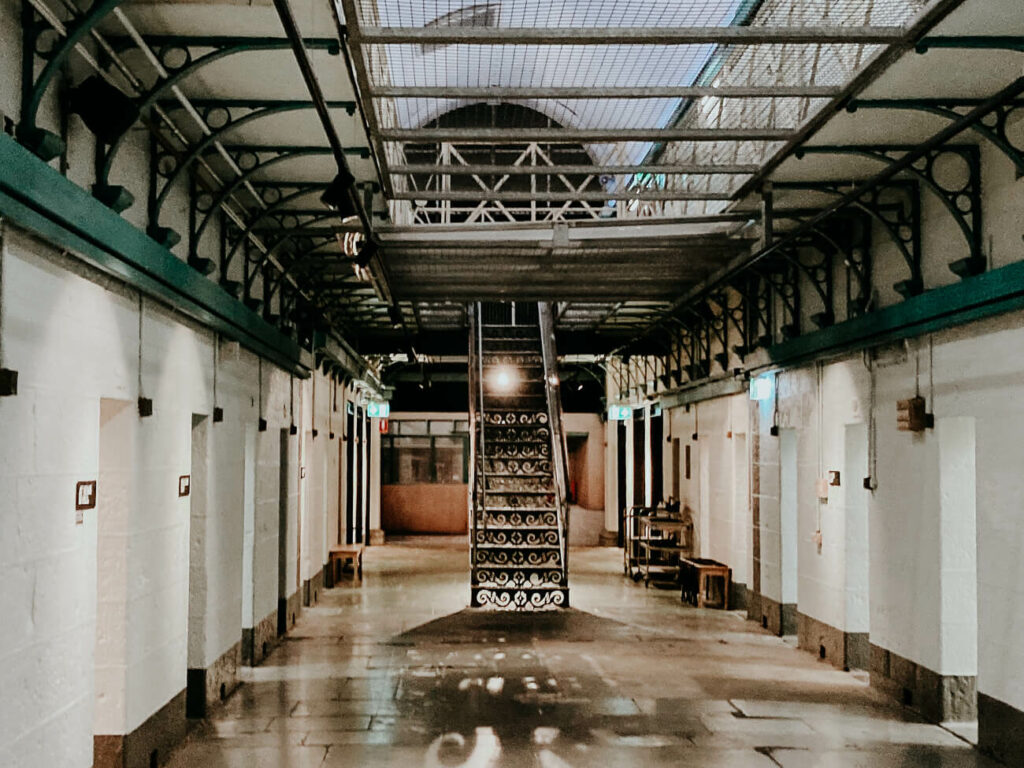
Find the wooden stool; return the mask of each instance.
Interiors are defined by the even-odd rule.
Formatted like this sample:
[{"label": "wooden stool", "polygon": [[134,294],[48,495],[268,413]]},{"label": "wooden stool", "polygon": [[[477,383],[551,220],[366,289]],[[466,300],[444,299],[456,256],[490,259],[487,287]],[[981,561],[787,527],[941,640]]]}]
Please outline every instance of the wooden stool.
[{"label": "wooden stool", "polygon": [[361,579],[362,575],[362,560],[364,547],[360,544],[353,544],[349,545],[338,545],[334,546],[329,549],[329,558],[328,567],[331,571],[335,583],[340,580],[340,573],[339,564],[342,568],[346,562],[351,562],[356,576]]},{"label": "wooden stool", "polygon": [[[701,608],[707,607],[728,609],[729,603],[729,592],[731,576],[731,569],[726,565],[714,560],[703,558],[681,558],[682,577],[682,599]],[[721,579],[721,600],[712,602],[710,599],[713,580]]]}]

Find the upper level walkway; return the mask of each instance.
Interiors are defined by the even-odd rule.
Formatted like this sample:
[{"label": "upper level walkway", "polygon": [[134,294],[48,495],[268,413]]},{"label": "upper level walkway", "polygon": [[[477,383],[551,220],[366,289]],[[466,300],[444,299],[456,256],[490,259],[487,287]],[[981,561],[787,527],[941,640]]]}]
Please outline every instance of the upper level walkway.
[{"label": "upper level walkway", "polygon": [[585,549],[571,552],[576,609],[558,614],[531,615],[469,612],[466,545],[455,539],[410,539],[367,551],[362,586],[345,581],[302,617],[294,631],[261,667],[251,670],[239,691],[198,728],[171,759],[172,768],[260,768],[466,766],[566,768],[570,766],[680,766],[715,768],[917,768],[978,768],[994,766],[953,734],[885,701],[862,677],[833,669],[730,612],[699,610],[680,604],[678,591],[646,589],[621,577],[618,549]]}]

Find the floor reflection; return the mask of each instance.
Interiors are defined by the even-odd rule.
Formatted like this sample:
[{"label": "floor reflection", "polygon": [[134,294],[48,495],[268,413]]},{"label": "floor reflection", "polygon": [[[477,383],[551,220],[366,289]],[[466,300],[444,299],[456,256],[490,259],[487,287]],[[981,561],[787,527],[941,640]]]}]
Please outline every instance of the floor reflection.
[{"label": "floor reflection", "polygon": [[245,671],[246,683],[172,758],[174,768],[436,767],[595,768],[602,766],[685,766],[774,768],[979,768],[991,766],[961,740],[876,696],[861,678],[834,669],[768,635],[736,614],[697,610],[680,604],[677,593],[644,588],[622,578],[617,549],[573,552],[572,597],[576,610],[534,616],[484,613],[463,609],[468,599],[468,558],[461,542],[431,540],[374,548],[367,553],[363,583],[344,582],[301,618],[295,631],[260,668]]}]

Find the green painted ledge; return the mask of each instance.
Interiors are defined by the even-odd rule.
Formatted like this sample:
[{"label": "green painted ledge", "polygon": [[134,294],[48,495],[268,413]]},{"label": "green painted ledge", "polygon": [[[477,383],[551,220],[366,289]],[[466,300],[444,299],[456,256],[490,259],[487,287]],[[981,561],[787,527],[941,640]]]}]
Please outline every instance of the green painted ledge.
[{"label": "green painted ledge", "polygon": [[311,354],[247,307],[111,210],[4,134],[0,134],[0,215],[154,298],[158,299],[296,375],[307,377],[313,364]]},{"label": "green painted ledge", "polygon": [[854,351],[930,333],[1024,308],[1024,262],[1016,262],[953,284],[933,289],[899,303],[771,347],[768,353],[772,363],[791,365],[831,355]]},{"label": "green painted ledge", "polygon": [[[795,366],[931,333],[1014,311],[1024,309],[1024,262],[1017,262],[910,298],[900,303],[773,346],[768,351],[770,362],[767,366],[759,366],[751,372],[767,367]],[[657,398],[664,409],[738,393],[747,388],[747,382],[730,375],[698,382],[681,390],[665,393]]]}]

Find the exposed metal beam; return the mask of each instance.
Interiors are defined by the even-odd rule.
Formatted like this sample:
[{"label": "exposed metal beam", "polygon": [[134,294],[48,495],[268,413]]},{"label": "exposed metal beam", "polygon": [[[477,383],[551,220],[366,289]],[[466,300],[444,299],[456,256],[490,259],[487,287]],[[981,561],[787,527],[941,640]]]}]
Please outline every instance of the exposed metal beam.
[{"label": "exposed metal beam", "polygon": [[[757,211],[745,212],[726,212],[718,214],[652,219],[621,219],[570,221],[564,222],[570,231],[632,228],[651,229],[669,226],[709,225],[720,224],[735,224],[757,219]],[[384,224],[379,227],[378,232],[384,235],[408,235],[433,239],[437,233],[457,233],[462,234],[476,232],[526,232],[531,236],[542,231],[546,239],[551,239],[553,227],[533,222],[488,222],[484,223],[462,223],[421,225],[417,224],[403,225]]]},{"label": "exposed metal beam", "polygon": [[374,154],[381,183],[386,193],[390,194],[393,190],[391,175],[385,173],[388,161],[383,141],[380,137],[380,123],[370,96],[371,83],[365,58],[356,41],[359,34],[359,16],[355,0],[340,0],[329,3],[340,38],[344,43],[346,66],[361,104],[361,113],[367,134],[374,147]]},{"label": "exposed metal beam", "polygon": [[834,97],[841,92],[841,88],[832,86],[703,86],[569,87],[563,86],[541,87],[498,87],[399,86],[380,85],[370,88],[371,97],[458,99],[500,99],[504,100],[527,99],[677,99],[711,97],[724,98],[811,97],[820,98]]},{"label": "exposed metal beam", "polygon": [[233,339],[285,369],[305,377],[312,363],[293,340],[285,336],[238,300],[231,297],[220,287],[158,244],[137,228],[4,134],[0,134],[0,217],[9,218],[19,225],[103,271]]},{"label": "exposed metal beam", "polygon": [[756,173],[761,166],[753,164],[732,164],[714,165],[692,164],[666,165],[536,165],[456,165],[411,164],[391,166],[388,172],[394,175],[422,174],[427,175],[508,175],[513,176],[586,175],[634,175],[638,174],[691,175],[711,175],[716,174],[739,175]]},{"label": "exposed metal beam", "polygon": [[[335,153],[333,147],[315,144],[301,145],[268,144],[264,145],[248,144],[237,144],[223,143],[225,150],[232,152],[268,153],[280,153],[302,151],[307,152],[317,152],[327,155]],[[351,146],[342,148],[345,156],[351,155],[366,159],[370,156],[368,147]]]},{"label": "exposed metal beam", "polygon": [[624,189],[610,192],[516,192],[481,190],[471,191],[422,191],[396,192],[390,199],[424,201],[451,201],[474,202],[486,201],[509,202],[604,202],[610,200],[669,201],[703,201],[707,200],[724,201],[732,200],[732,193],[675,191],[669,190],[647,191],[633,191]]},{"label": "exposed metal beam", "polygon": [[658,321],[648,326],[638,339],[650,333],[673,312],[705,295],[744,270],[776,253],[782,248],[794,243],[801,236],[841,209],[858,201],[865,195],[913,166],[935,148],[945,145],[1002,105],[1020,97],[1024,92],[1024,77],[1020,77],[1002,90],[985,100],[978,106],[940,131],[871,178],[854,186],[851,191],[831,202],[814,216],[804,221],[796,228],[750,256],[740,256],[704,280],[675,301],[667,313]]},{"label": "exposed metal beam", "polygon": [[426,27],[396,27],[362,26],[350,30],[351,37],[361,44],[406,44],[429,45],[467,44],[498,45],[611,45],[634,44],[648,45],[763,44],[823,44],[827,43],[882,44],[901,41],[906,33],[904,27],[882,26],[814,26],[792,27],[771,26],[649,27],[562,27],[544,28],[522,27],[448,26],[435,25]]},{"label": "exposed metal beam", "polygon": [[[289,48],[289,39],[275,36],[216,35],[212,36],[198,35],[177,35],[145,34],[145,42],[155,48],[190,48],[211,49],[241,46],[272,46],[283,50]],[[301,37],[304,47],[313,50],[325,50],[332,56],[340,54],[340,42],[334,37]],[[123,49],[131,46],[135,43],[130,36],[120,35],[108,35],[107,39],[117,49]]]},{"label": "exposed metal beam", "polygon": [[520,144],[528,142],[573,144],[596,143],[689,141],[702,142],[762,140],[769,141],[789,141],[795,133],[790,129],[752,128],[692,129],[682,128],[648,129],[576,129],[533,127],[516,128],[445,128],[381,129],[380,134],[381,140],[413,143],[446,142],[461,144]]},{"label": "exposed metal beam", "polygon": [[[335,127],[321,87],[288,0],[274,0],[274,4],[283,27],[291,43],[296,60],[334,155],[339,174],[353,179],[342,143]],[[389,304],[393,303],[387,272],[379,254],[375,254],[370,261],[369,268],[374,285],[381,299]],[[348,193],[366,237],[369,241],[373,236],[371,218],[364,204],[363,197],[354,186],[349,185]],[[408,331],[402,322],[409,354],[414,357],[415,352],[408,340]]]},{"label": "exposed metal beam", "polygon": [[892,41],[892,45],[881,50],[872,57],[861,70],[826,107],[821,109],[788,141],[786,145],[773,155],[759,172],[746,182],[737,195],[737,199],[741,199],[759,188],[795,150],[805,143],[828,123],[845,102],[861,93],[871,85],[911,47],[912,43],[925,35],[950,14],[966,2],[966,0],[935,0],[932,5],[920,14],[904,31],[902,40]]},{"label": "exposed metal beam", "polygon": [[[219,108],[230,109],[234,108],[247,109],[283,108],[305,108],[312,109],[313,105],[309,100],[241,98],[200,98],[190,97],[189,101],[196,109]],[[345,109],[351,116],[357,107],[356,102],[349,100],[327,100],[326,105],[332,109]],[[179,102],[175,100],[164,100],[159,103],[164,109],[171,110],[182,108]]]},{"label": "exposed metal beam", "polygon": [[[290,43],[297,64],[321,123],[326,137],[340,174],[352,176],[344,147],[337,132],[318,77],[313,67],[307,48],[295,19],[288,0],[274,0],[274,5],[282,25]],[[364,208],[361,196],[350,189],[349,193],[356,213],[368,238],[372,235],[372,226],[369,215]]]}]

